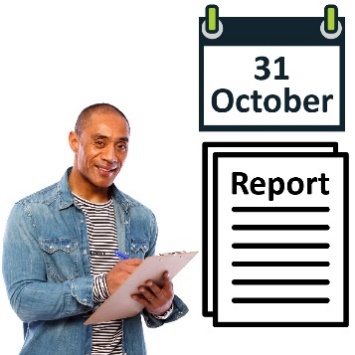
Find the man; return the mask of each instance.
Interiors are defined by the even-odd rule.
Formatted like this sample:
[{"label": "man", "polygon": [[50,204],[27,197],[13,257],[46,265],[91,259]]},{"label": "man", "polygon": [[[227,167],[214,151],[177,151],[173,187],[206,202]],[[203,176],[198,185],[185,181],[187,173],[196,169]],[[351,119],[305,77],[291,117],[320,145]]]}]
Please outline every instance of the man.
[{"label": "man", "polygon": [[[187,306],[174,294],[172,284],[167,273],[162,274],[163,283],[161,287],[149,280],[131,297],[144,306],[142,313],[134,317],[87,326],[83,324],[99,304],[116,291],[141,263],[143,258],[154,254],[157,235],[157,227],[155,217],[151,211],[116,188],[113,182],[122,167],[127,155],[130,131],[129,123],[121,111],[109,104],[95,104],[84,109],[78,117],[74,132],[69,133],[69,144],[75,155],[73,167],[68,170],[59,182],[19,201],[12,209],[5,233],[3,255],[3,273],[11,305],[24,323],[25,339],[21,354],[43,355],[116,354],[138,355],[146,353],[141,322],[141,314],[149,327],[156,327],[179,318],[188,312]],[[115,249],[128,254],[130,259],[120,261],[115,255]]]}]

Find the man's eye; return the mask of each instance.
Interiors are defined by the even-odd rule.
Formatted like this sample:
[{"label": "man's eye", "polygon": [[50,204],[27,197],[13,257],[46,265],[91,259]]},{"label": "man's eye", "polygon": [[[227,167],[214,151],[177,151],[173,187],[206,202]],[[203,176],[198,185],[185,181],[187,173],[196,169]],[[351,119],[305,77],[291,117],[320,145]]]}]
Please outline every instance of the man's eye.
[{"label": "man's eye", "polygon": [[127,150],[127,145],[123,144],[122,144],[118,145],[118,147],[119,151],[124,152],[128,151]]},{"label": "man's eye", "polygon": [[103,147],[104,146],[104,142],[102,141],[96,141],[95,144],[97,147]]}]

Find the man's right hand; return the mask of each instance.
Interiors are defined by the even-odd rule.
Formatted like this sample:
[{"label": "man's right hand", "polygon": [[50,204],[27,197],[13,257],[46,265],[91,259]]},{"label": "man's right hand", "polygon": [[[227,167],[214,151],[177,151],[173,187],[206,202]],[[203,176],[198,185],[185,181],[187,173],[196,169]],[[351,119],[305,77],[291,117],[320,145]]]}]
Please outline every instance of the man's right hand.
[{"label": "man's right hand", "polygon": [[106,277],[106,280],[109,293],[112,295],[126,280],[140,265],[144,261],[138,258],[134,258],[120,261],[109,271]]}]

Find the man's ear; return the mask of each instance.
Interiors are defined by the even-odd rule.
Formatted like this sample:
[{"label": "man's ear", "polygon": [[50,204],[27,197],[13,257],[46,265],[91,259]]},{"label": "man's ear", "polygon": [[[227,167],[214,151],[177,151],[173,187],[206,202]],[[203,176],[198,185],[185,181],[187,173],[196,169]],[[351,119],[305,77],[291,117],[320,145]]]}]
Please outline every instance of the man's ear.
[{"label": "man's ear", "polygon": [[74,153],[77,153],[78,149],[79,142],[79,138],[76,132],[72,131],[69,134],[69,144]]}]

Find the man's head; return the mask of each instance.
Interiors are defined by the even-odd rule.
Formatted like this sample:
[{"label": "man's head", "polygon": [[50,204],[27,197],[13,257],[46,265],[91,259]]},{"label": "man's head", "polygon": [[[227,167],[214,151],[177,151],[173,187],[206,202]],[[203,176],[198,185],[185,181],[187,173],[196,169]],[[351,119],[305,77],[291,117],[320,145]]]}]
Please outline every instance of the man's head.
[{"label": "man's head", "polygon": [[109,104],[95,104],[84,109],[79,115],[76,123],[74,132],[70,132],[69,141],[71,148],[75,154],[74,165],[69,180],[72,191],[80,196],[89,200],[105,200],[105,195],[107,198],[108,189],[112,184],[115,178],[119,172],[127,156],[129,136],[130,130],[128,121],[124,114],[117,108]]},{"label": "man's head", "polygon": [[87,124],[90,120],[92,114],[95,113],[101,113],[103,114],[108,113],[117,114],[125,119],[129,129],[129,123],[126,117],[123,112],[116,107],[110,104],[106,103],[97,103],[99,104],[94,104],[89,106],[82,110],[77,119],[75,126],[75,132],[80,135],[83,130]]}]

